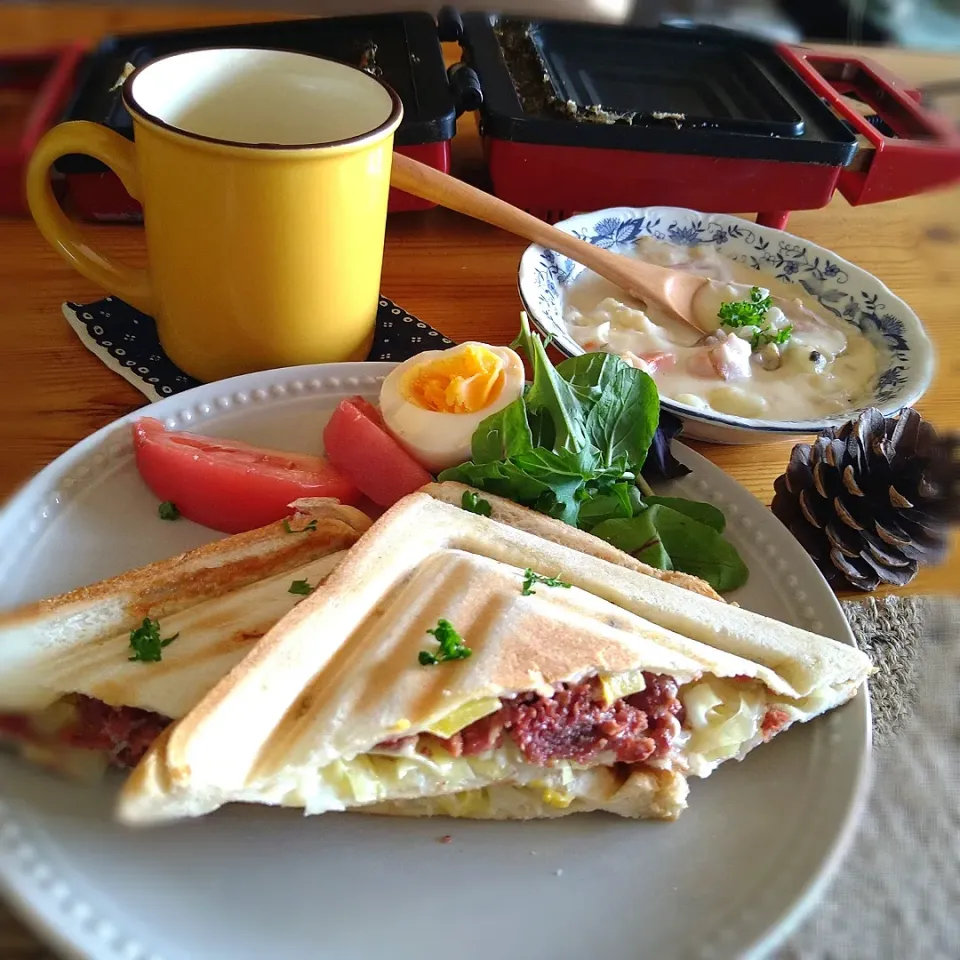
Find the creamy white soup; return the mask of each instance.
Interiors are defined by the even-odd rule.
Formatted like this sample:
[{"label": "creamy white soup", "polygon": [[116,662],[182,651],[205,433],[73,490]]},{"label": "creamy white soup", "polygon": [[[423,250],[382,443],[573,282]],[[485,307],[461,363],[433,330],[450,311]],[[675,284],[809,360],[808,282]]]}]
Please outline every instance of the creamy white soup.
[{"label": "creamy white soup", "polygon": [[[867,404],[881,367],[881,350],[854,326],[822,310],[801,288],[722,256],[713,245],[680,247],[645,237],[636,244],[635,255],[644,261],[688,270],[712,278],[695,301],[700,326],[712,333],[702,335],[656,308],[647,306],[589,270],[584,270],[565,292],[563,318],[571,337],[586,350],[615,353],[653,376],[662,395],[689,406],[742,417],[781,420],[817,419]],[[769,305],[768,294],[778,302]],[[751,300],[746,310],[739,305]]]}]

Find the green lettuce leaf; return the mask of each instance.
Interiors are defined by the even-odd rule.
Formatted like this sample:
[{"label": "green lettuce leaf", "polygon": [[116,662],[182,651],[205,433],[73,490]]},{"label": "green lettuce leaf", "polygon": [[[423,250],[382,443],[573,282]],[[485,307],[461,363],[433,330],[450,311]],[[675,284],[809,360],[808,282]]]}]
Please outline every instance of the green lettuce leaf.
[{"label": "green lettuce leaf", "polygon": [[507,459],[518,454],[531,451],[534,447],[523,398],[518,398],[500,411],[484,419],[474,432],[471,442],[471,455],[474,463],[487,463]]},{"label": "green lettuce leaf", "polygon": [[707,503],[671,497],[651,496],[644,498],[644,503],[649,506],[660,505],[673,509],[712,528],[719,533],[724,533],[726,522],[724,514],[717,508]]},{"label": "green lettuce leaf", "polygon": [[587,445],[586,412],[583,408],[576,393],[549,360],[541,339],[531,332],[526,314],[521,313],[521,332],[514,346],[522,347],[530,362],[533,373],[532,380],[523,397],[531,423],[535,445],[545,447],[556,452],[580,453]]},{"label": "green lettuce leaf", "polygon": [[[526,314],[521,314],[521,330],[514,346],[525,351],[534,375],[523,396],[481,422],[471,439],[472,460],[441,473],[439,480],[454,480],[506,498],[589,531],[657,568],[682,570],[704,578],[719,591],[737,588],[746,580],[747,570],[735,548],[723,538],[724,514],[709,504],[672,497],[643,497],[636,483],[660,424],[659,396],[653,379],[612,354],[596,353],[568,359],[553,367],[540,337],[531,331]],[[664,450],[654,456],[663,461]]]},{"label": "green lettuce leaf", "polygon": [[618,357],[603,353],[594,353],[564,360],[556,370],[570,385],[586,415],[586,433],[588,441],[597,449],[600,462],[608,467],[621,460],[626,464],[626,470],[636,475],[640,472],[658,425],[660,412],[659,397],[655,382],[648,374],[631,366]]},{"label": "green lettuce leaf", "polygon": [[748,570],[736,549],[716,529],[668,506],[654,504],[633,518],[607,520],[592,528],[591,533],[645,562],[662,569],[675,569],[700,577],[721,593],[739,588],[747,581]]},{"label": "green lettuce leaf", "polygon": [[606,490],[593,493],[581,503],[578,519],[578,524],[582,529],[589,530],[605,520],[623,518],[629,519],[643,509],[643,501],[639,491],[633,483],[620,482],[613,484]]}]

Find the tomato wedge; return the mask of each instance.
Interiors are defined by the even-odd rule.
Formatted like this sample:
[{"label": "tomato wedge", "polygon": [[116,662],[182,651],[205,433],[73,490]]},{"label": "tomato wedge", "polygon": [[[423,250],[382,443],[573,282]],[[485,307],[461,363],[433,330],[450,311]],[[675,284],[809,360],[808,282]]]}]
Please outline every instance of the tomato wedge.
[{"label": "tomato wedge", "polygon": [[358,488],[322,457],[291,453],[256,447],[242,442],[178,432],[167,432],[161,422],[151,418],[142,418],[133,424],[133,437],[137,468],[146,485],[162,501],[171,501],[184,517],[218,531],[231,534],[257,528],[291,515],[290,502],[303,497],[332,497],[354,506],[360,498]]},{"label": "tomato wedge", "polygon": [[433,480],[432,476],[398,444],[385,428],[379,410],[361,397],[357,396],[340,402],[324,429],[323,437],[325,452],[330,461],[376,504],[388,507]]}]

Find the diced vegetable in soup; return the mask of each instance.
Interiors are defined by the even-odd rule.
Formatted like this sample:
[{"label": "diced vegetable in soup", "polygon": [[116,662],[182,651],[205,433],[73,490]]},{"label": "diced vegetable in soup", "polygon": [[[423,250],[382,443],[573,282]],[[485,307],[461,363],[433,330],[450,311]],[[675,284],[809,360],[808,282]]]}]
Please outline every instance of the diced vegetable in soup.
[{"label": "diced vegetable in soup", "polygon": [[882,363],[881,349],[856,328],[824,310],[796,284],[786,283],[721,255],[714,246],[683,247],[644,237],[635,246],[635,255],[646,261],[696,272],[714,280],[696,299],[698,322],[712,333],[700,336],[688,326],[640,301],[586,269],[566,291],[563,317],[571,337],[586,350],[615,353],[654,376],[661,394],[693,408],[753,419],[804,420],[833,415],[868,403]]}]

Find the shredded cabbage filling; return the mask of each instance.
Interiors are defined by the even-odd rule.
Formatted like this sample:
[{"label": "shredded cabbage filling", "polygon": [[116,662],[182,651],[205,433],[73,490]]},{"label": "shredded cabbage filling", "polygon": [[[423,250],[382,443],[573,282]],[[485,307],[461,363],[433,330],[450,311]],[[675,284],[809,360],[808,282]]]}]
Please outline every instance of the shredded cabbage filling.
[{"label": "shredded cabbage filling", "polygon": [[[619,761],[615,743],[582,757],[558,756],[541,763],[533,762],[522,741],[506,735],[488,738],[486,750],[471,754],[463,750],[470,728],[482,723],[487,732],[492,718],[500,715],[488,698],[463,705],[420,732],[376,745],[363,755],[337,760],[291,784],[284,802],[306,804],[309,813],[408,799],[443,796],[442,811],[468,817],[468,810],[489,803],[485,790],[498,784],[519,787],[550,806],[564,809],[578,799],[617,789],[636,765]],[[661,770],[675,769],[705,777],[723,760],[740,757],[796,720],[816,714],[828,705],[822,695],[795,702],[772,696],[763,683],[751,678],[700,677],[679,687],[670,679],[648,674],[642,679],[633,676],[633,687],[641,686],[641,694],[668,680],[679,706],[664,712],[672,724],[668,750],[650,755],[638,765]],[[599,677],[586,681],[603,704],[606,690],[623,688]],[[452,733],[454,715],[469,720],[463,728]]]}]

